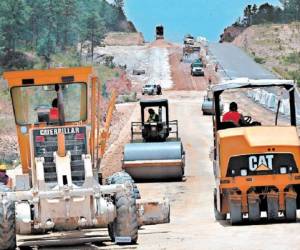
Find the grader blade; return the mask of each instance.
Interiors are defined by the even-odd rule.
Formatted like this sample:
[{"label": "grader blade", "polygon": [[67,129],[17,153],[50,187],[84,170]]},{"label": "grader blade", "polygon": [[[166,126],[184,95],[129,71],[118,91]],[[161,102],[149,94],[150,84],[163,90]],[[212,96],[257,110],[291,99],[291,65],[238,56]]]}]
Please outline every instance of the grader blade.
[{"label": "grader blade", "polygon": [[160,201],[162,202],[155,201],[151,201],[145,202],[147,201],[142,201],[137,203],[138,217],[138,222],[139,226],[146,225],[151,225],[169,223],[170,221],[170,205],[168,201]]}]

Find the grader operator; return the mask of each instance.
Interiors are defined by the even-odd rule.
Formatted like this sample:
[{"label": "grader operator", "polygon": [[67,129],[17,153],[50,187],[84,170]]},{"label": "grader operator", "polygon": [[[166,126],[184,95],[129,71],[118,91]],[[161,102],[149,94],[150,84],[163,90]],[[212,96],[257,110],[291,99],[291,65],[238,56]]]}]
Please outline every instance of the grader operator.
[{"label": "grader operator", "polygon": [[[22,174],[16,175],[12,182],[12,189],[7,188],[4,184],[0,184],[0,250],[16,249],[16,233],[29,235],[45,233],[53,231],[65,231],[106,227],[112,242],[132,244],[137,242],[139,225],[158,223],[153,213],[147,217],[147,203],[136,204],[137,195],[129,175],[123,172],[112,175],[108,180],[108,185],[101,185],[99,163],[104,153],[109,132],[109,127],[116,97],[113,92],[106,116],[106,124],[102,128],[101,83],[91,67],[63,68],[58,69],[5,72],[4,77],[8,82],[13,104],[22,168]],[[169,222],[169,204],[150,203],[152,207],[157,207],[160,223]],[[77,243],[94,241],[90,238],[82,239],[78,238],[73,241]],[[158,212],[163,205],[166,214],[162,215]]]},{"label": "grader operator", "polygon": [[[216,184],[214,195],[215,216],[217,220],[225,220],[228,213],[232,224],[239,224],[246,220],[254,223],[262,219],[262,212],[266,212],[268,221],[283,219],[290,221],[296,221],[296,212],[300,207],[300,175],[299,171],[300,161],[300,144],[296,126],[295,97],[294,98],[295,88],[293,81],[283,80],[260,80],[238,79],[215,85],[212,89],[215,103],[214,130],[214,154],[213,165]],[[271,124],[267,124],[267,117],[261,121],[255,121],[254,117],[243,115],[239,123],[221,118],[220,99],[221,94],[232,92],[241,94],[245,91],[252,91],[256,89],[264,89],[277,94],[277,99],[273,103],[265,104],[273,107],[276,114]],[[289,100],[287,116],[279,118],[279,113],[282,103],[281,99]]]}]

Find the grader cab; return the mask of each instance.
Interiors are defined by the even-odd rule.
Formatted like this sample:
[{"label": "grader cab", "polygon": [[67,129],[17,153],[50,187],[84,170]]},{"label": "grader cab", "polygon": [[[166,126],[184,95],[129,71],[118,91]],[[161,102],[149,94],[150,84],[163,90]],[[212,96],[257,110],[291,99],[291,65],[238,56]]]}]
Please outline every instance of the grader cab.
[{"label": "grader cab", "polygon": [[[252,222],[260,221],[266,212],[268,221],[282,220],[295,221],[297,211],[300,207],[300,175],[299,171],[300,161],[300,155],[299,150],[300,144],[296,126],[295,97],[295,87],[293,81],[283,80],[261,80],[237,79],[212,87],[215,105],[214,128],[214,156],[213,163],[216,186],[214,193],[215,216],[217,220],[224,220],[229,213],[231,224],[239,224],[246,220]],[[250,94],[258,89],[258,99],[262,97],[266,109],[273,109],[274,118],[269,121],[266,116],[254,117],[259,112],[254,112],[252,117],[247,114],[243,114],[243,118],[238,125],[232,122],[222,120],[220,107],[220,96],[229,92],[236,96]],[[286,104],[284,115],[278,116],[283,104]],[[250,110],[247,106],[243,111]],[[269,101],[264,97],[269,96]]]},{"label": "grader cab", "polygon": [[[67,68],[43,70],[35,70],[4,73],[4,78],[8,81],[13,105],[21,159],[22,173],[15,176],[11,190],[1,184],[0,189],[0,218],[3,222],[0,226],[0,249],[16,249],[16,234],[28,234],[45,233],[51,231],[67,231],[88,228],[107,227],[111,239],[117,243],[136,243],[138,235],[138,226],[145,224],[151,224],[146,218],[147,214],[138,212],[141,205],[136,204],[135,195],[131,178],[125,173],[118,173],[109,178],[109,185],[101,185],[100,166],[100,161],[105,151],[116,94],[113,92],[106,116],[106,121],[103,127],[101,100],[101,83],[91,67]],[[165,211],[164,223],[168,221],[169,215],[168,204],[163,204]],[[122,198],[122,205],[118,204]]]}]

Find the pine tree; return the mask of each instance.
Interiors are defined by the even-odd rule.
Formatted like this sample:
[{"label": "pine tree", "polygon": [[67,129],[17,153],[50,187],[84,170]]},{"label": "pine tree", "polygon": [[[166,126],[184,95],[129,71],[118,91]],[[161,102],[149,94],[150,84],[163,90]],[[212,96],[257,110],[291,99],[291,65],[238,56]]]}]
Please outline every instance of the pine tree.
[{"label": "pine tree", "polygon": [[3,46],[6,50],[10,50],[15,51],[24,34],[24,30],[26,22],[27,22],[29,9],[24,0],[14,0],[10,1],[0,1],[0,32],[3,39]]},{"label": "pine tree", "polygon": [[90,41],[91,43],[91,56],[93,61],[94,50],[95,46],[99,44],[101,40],[104,36],[105,30],[105,26],[102,18],[96,12],[92,12],[87,16],[86,23],[86,39]]}]

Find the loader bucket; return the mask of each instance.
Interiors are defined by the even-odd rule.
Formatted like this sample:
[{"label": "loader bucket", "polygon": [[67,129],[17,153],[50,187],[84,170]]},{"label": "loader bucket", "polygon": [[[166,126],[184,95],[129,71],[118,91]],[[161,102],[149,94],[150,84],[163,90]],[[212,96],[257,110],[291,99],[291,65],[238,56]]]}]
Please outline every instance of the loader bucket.
[{"label": "loader bucket", "polygon": [[134,180],[146,181],[157,180],[167,180],[182,179],[184,172],[184,151],[182,145],[180,141],[174,141],[170,142],[150,143],[133,143],[125,145],[124,154],[123,164],[123,168],[126,172],[130,174]]}]

